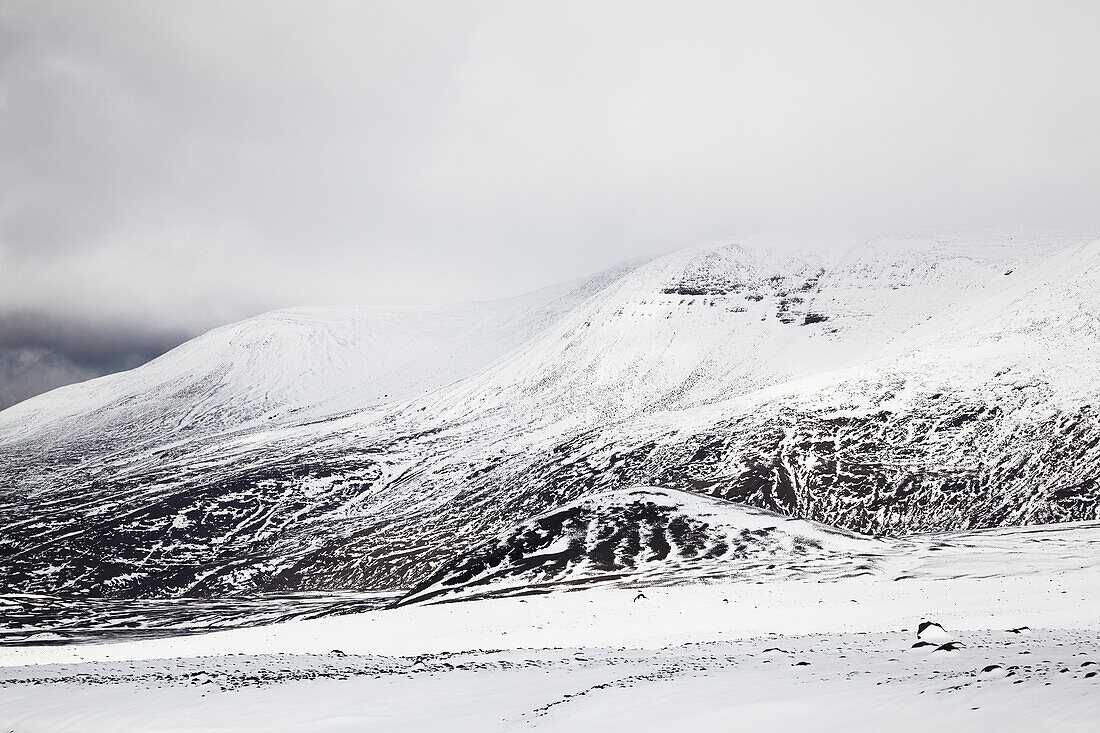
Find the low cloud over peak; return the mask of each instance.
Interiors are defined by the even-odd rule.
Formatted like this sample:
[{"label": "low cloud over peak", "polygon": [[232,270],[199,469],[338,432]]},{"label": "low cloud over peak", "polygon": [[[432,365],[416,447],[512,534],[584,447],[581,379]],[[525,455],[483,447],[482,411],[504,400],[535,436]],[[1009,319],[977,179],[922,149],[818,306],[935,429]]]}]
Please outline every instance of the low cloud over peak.
[{"label": "low cloud over peak", "polygon": [[[134,341],[101,340],[122,350],[113,363],[125,365],[185,336],[271,308],[301,304],[441,302],[506,296],[584,275],[623,260],[749,231],[838,229],[858,232],[966,226],[1100,228],[1100,44],[1100,5],[1094,2],[810,3],[344,3],[6,3],[0,18],[0,314],[33,314],[46,334],[60,321],[134,324]],[[5,346],[6,371],[48,384],[93,373],[108,363],[71,361],[60,346]],[[1,375],[0,391],[10,395],[31,392]]]}]

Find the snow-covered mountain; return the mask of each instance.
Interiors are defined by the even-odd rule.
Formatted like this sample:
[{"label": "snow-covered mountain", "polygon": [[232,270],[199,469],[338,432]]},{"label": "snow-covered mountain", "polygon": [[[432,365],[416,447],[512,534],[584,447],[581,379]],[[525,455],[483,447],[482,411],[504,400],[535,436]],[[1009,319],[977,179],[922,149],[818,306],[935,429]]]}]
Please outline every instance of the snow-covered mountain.
[{"label": "snow-covered mountain", "polygon": [[417,396],[476,372],[535,335],[618,276],[616,269],[583,280],[500,301],[431,307],[377,308],[300,308],[275,311],[211,331],[136,369],[57,389],[0,412],[0,445],[35,440],[43,447],[87,444],[128,450],[145,443],[164,443],[169,437],[190,438],[255,424],[266,425],[322,418],[344,411],[369,409]]},{"label": "snow-covered mountain", "polygon": [[[597,494],[642,485],[699,493],[862,532],[893,533],[1095,518],[1099,499],[1100,242],[1072,245],[1054,238],[885,238],[842,248],[776,248],[740,243],[699,246],[513,306],[473,307],[465,314],[359,314],[354,318],[285,312],[213,332],[136,371],[56,391],[0,413],[0,587],[10,590],[87,592],[126,595],[206,594],[253,590],[409,587],[475,562],[503,531],[584,504]],[[601,527],[605,511],[586,519]]]},{"label": "snow-covered mountain", "polygon": [[554,420],[580,412],[607,421],[655,411],[709,404],[879,356],[891,339],[972,290],[983,288],[994,276],[1044,247],[1013,247],[1006,243],[885,239],[817,252],[755,244],[714,244],[676,252],[638,267],[559,320],[543,337],[532,341],[501,362],[433,403],[432,409],[463,417],[490,409],[517,409],[530,421],[532,408]]}]

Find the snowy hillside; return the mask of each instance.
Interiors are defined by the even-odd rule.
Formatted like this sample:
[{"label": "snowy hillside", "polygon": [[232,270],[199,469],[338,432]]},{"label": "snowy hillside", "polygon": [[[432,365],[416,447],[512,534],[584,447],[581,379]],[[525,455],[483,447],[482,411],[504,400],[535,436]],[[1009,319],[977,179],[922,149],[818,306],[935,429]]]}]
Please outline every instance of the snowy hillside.
[{"label": "snowy hillside", "polygon": [[408,594],[401,603],[412,603],[485,593],[517,592],[524,594],[563,585],[575,587],[585,584],[637,587],[721,579],[777,580],[789,576],[795,567],[800,575],[811,573],[820,578],[866,573],[874,553],[883,547],[879,542],[866,537],[705,496],[653,487],[636,487],[591,495],[529,520],[490,541],[461,553]]},{"label": "snowy hillside", "polygon": [[552,287],[513,299],[452,306],[389,308],[300,308],[271,312],[209,332],[136,369],[53,390],[0,412],[0,444],[30,440],[78,443],[83,440],[124,450],[140,443],[164,441],[171,436],[190,437],[255,423],[300,421],[407,400],[471,374],[528,340],[615,278],[615,270],[575,283]]},{"label": "snowy hillside", "polygon": [[[675,253],[522,308],[462,321],[470,331],[363,317],[354,340],[339,329],[288,326],[282,314],[260,320],[274,326],[266,353],[287,355],[276,369],[266,357],[250,362],[214,332],[133,373],[56,392],[0,414],[5,436],[0,457],[0,588],[12,591],[99,593],[118,596],[219,595],[256,591],[412,588],[488,551],[501,534],[573,506],[593,531],[614,531],[627,509],[602,514],[584,500],[638,484],[698,493],[865,533],[891,534],[1096,518],[1100,499],[1099,351],[1100,245],[1031,239],[954,237],[875,240],[840,248],[714,244]],[[195,367],[196,343],[212,351],[197,362],[224,365],[230,380],[186,381],[188,393],[170,375],[210,374]],[[369,359],[371,337],[374,333],[388,355]],[[311,369],[329,376],[307,383],[297,378]],[[62,427],[80,439],[55,442]],[[358,358],[372,365],[356,378]]]},{"label": "snowy hillside", "polygon": [[823,251],[805,251],[790,245],[780,248],[759,244],[711,244],[674,253],[640,266],[561,319],[542,337],[531,342],[485,373],[473,376],[460,388],[443,393],[429,408],[465,418],[475,411],[516,410],[529,422],[549,411],[550,420],[580,413],[587,419],[612,420],[647,412],[707,404],[878,357],[893,339],[969,293],[984,289],[1006,270],[1050,252],[1049,245],[1031,242],[881,239]]}]

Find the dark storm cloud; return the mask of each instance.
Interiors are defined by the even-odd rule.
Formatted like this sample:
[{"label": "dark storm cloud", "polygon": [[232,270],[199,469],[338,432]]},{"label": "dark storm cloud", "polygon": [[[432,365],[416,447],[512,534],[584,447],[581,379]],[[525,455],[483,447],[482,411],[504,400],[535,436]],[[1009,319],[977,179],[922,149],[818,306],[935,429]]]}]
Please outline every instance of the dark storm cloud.
[{"label": "dark storm cloud", "polygon": [[127,324],[92,322],[77,318],[58,318],[46,313],[23,311],[0,313],[0,409],[39,393],[65,384],[135,367],[164,353],[188,338],[191,334],[153,330],[141,324]]},{"label": "dark storm cloud", "polygon": [[[984,226],[1100,228],[1100,43],[1100,4],[1093,2],[629,2],[232,2],[10,2],[0,4],[0,312],[34,312],[43,322],[137,323],[136,334],[188,334],[275,307],[312,303],[426,302],[497,297],[586,274],[618,261],[748,231]],[[43,354],[77,376],[94,371],[45,345],[18,355]]]}]

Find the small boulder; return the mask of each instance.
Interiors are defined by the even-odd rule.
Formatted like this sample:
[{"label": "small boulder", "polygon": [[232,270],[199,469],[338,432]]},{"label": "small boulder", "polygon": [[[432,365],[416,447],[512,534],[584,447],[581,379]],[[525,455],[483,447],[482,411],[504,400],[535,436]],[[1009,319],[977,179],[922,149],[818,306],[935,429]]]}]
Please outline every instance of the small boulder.
[{"label": "small boulder", "polygon": [[934,651],[954,652],[962,648],[964,645],[958,642],[951,641],[943,644],[937,647]]},{"label": "small boulder", "polygon": [[923,621],[918,625],[917,636],[918,639],[926,641],[947,641],[951,640],[951,636],[939,623],[930,621]]},{"label": "small boulder", "polygon": [[1012,673],[1001,665],[997,664],[990,664],[983,668],[979,674],[982,679],[1000,679],[1011,675]]}]

